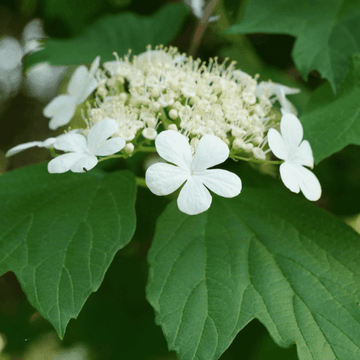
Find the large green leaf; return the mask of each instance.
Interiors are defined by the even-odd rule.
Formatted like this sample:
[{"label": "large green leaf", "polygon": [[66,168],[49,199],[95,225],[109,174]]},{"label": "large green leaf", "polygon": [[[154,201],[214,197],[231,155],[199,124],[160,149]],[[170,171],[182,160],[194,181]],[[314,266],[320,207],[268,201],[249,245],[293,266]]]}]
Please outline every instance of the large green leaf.
[{"label": "large green leaf", "polygon": [[333,154],[339,151],[349,144],[356,144],[360,146],[360,54],[353,57],[352,67],[346,76],[337,95],[333,94],[329,85],[325,84],[315,91],[311,97],[307,106],[305,113],[301,118],[304,128],[304,136],[311,144],[316,163]]},{"label": "large green leaf", "polygon": [[257,318],[266,326],[274,340],[281,346],[287,347],[296,342],[299,358],[303,360],[355,360],[360,358],[360,236],[341,221],[298,196],[282,191],[270,182],[255,188],[244,186],[242,194],[234,199],[213,198],[213,204],[207,212],[196,216],[189,216],[180,212],[173,201],[159,219],[152,247],[149,254],[150,274],[146,296],[156,311],[156,320],[162,327],[170,349],[176,350],[181,360],[207,360],[218,359],[239,331],[253,318]]},{"label": "large green leaf", "polygon": [[266,0],[250,0],[245,8],[242,20],[225,31],[229,34],[263,32],[289,34],[297,37],[292,54],[295,64],[305,78],[311,70],[318,70],[322,76],[330,81],[333,90],[335,91],[350,65],[350,60],[352,55],[360,52],[360,0],[319,0],[315,1],[285,0],[270,1]]},{"label": "large green leaf", "polygon": [[36,63],[47,61],[52,65],[64,65],[88,63],[92,62],[96,56],[101,55],[101,62],[115,60],[113,53],[116,51],[120,57],[126,54],[130,48],[133,54],[138,54],[145,51],[147,45],[155,46],[161,44],[167,45],[176,35],[184,21],[188,13],[187,7],[183,4],[169,4],[161,9],[153,15],[149,17],[141,16],[134,13],[128,12],[103,17],[90,26],[79,36],[68,40],[52,39],[46,40],[44,49],[31,54],[26,59],[26,65],[30,66]]},{"label": "large green leaf", "polygon": [[22,169],[0,176],[0,201],[2,205],[0,209],[0,273],[10,270],[15,273],[30,302],[55,328],[60,336],[64,334],[67,323],[78,315],[88,296],[99,287],[108,268],[116,252],[130,241],[135,229],[135,204],[136,182],[131,173],[124,171],[107,174],[101,171],[93,170],[85,174],[72,174],[52,175],[47,172],[45,164]]}]

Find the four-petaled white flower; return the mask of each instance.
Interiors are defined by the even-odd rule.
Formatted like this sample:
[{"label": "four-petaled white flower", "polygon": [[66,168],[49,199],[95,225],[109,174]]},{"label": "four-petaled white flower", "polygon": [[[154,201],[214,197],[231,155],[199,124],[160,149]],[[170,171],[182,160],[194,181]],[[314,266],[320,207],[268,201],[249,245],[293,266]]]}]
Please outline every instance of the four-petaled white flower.
[{"label": "four-petaled white flower", "polygon": [[242,184],[240,178],[235,174],[225,170],[219,169],[207,169],[224,162],[229,157],[229,148],[222,140],[213,135],[206,135],[201,138],[197,146],[194,156],[192,154],[192,150],[186,137],[175,131],[171,130],[161,132],[156,138],[155,143],[157,152],[163,159],[178,166],[165,163],[157,163],[150,166],[146,172],[145,179],[148,187],[155,195],[167,195],[173,192],[186,182],[181,190],[177,201],[180,211],[192,215],[198,214],[207,210],[211,206],[212,198],[209,189],[220,196],[232,198],[240,193]]},{"label": "four-petaled white flower", "polygon": [[46,149],[54,148],[54,145],[57,139],[65,135],[73,133],[79,133],[83,130],[79,129],[75,129],[70,131],[66,134],[62,134],[56,137],[51,137],[43,141],[34,141],[26,143],[20,144],[14,147],[7,151],[6,156],[7,157],[13,156],[14,155],[18,153],[33,147],[39,147],[48,148]]},{"label": "four-petaled white flower", "polygon": [[111,139],[106,140],[117,131],[118,125],[114,119],[104,119],[93,126],[89,132],[87,138],[80,134],[65,134],[57,139],[54,144],[55,149],[70,152],[59,156],[50,161],[48,165],[48,171],[51,173],[62,173],[70,170],[74,172],[85,172],[95,167],[98,161],[97,156],[106,156],[111,155],[121,150],[125,145],[125,140],[119,137],[115,137]]},{"label": "four-petaled white flower", "polygon": [[315,201],[319,199],[321,195],[321,187],[319,182],[315,175],[303,166],[308,166],[313,168],[314,162],[312,151],[309,142],[305,140],[302,141],[303,135],[303,128],[298,118],[295,115],[287,114],[282,117],[280,125],[281,133],[274,129],[270,129],[268,133],[268,143],[270,148],[274,155],[280,159],[285,160],[280,166],[280,172],[281,178],[286,187],[297,194],[301,190],[308,200]]},{"label": "four-petaled white flower", "polygon": [[51,118],[49,125],[50,129],[54,130],[61,126],[66,125],[71,119],[75,113],[76,106],[84,102],[91,93],[96,89],[98,82],[94,76],[98,68],[100,62],[100,58],[98,55],[92,64],[90,70],[84,65],[78,67],[73,74],[67,87],[68,94],[62,94],[56,97],[44,108],[43,113],[45,117]]}]

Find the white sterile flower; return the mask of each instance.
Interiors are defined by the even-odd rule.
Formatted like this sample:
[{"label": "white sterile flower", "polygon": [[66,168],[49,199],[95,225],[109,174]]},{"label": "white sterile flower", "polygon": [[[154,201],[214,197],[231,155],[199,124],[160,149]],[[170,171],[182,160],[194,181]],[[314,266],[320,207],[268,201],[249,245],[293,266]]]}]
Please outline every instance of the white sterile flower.
[{"label": "white sterile flower", "polygon": [[227,197],[233,197],[239,194],[242,186],[240,178],[235,174],[225,170],[219,169],[207,169],[224,162],[229,157],[229,148],[222,140],[213,135],[206,135],[202,137],[197,146],[194,156],[192,154],[192,150],[187,138],[177,132],[170,130],[161,132],[156,138],[155,144],[158,153],[163,159],[178,166],[165,163],[157,163],[151,166],[147,169],[145,177],[146,183],[150,190],[157,195],[167,195],[173,192],[186,182],[184,186],[181,190],[177,201],[180,211],[190,215],[198,214],[207,210],[211,206],[212,198],[208,190],[209,189],[220,196]]},{"label": "white sterile flower", "polygon": [[[13,156],[14,155],[18,153],[33,147],[39,147],[48,148],[46,149],[54,148],[55,141],[59,138],[66,135],[66,134],[62,134],[56,137],[51,137],[43,141],[34,141],[26,143],[20,144],[14,147],[7,151],[6,156],[7,157]],[[79,133],[83,130],[79,129],[70,130],[67,134],[75,133]]]},{"label": "white sterile flower", "polygon": [[280,166],[280,173],[283,183],[293,192],[297,193],[301,190],[307,199],[313,201],[317,201],[321,195],[321,186],[318,180],[314,174],[303,166],[308,166],[312,168],[314,164],[313,154],[309,143],[306,139],[302,141],[303,135],[303,128],[298,118],[295,115],[287,114],[282,117],[280,124],[281,134],[276,129],[270,129],[268,133],[268,144],[274,155],[280,159],[285,160]]},{"label": "white sterile flower", "polygon": [[275,96],[275,99],[279,101],[281,107],[281,111],[282,115],[289,114],[297,115],[298,113],[296,109],[292,103],[286,98],[286,95],[291,95],[299,93],[301,89],[287,87],[287,86],[276,83],[270,82],[263,82],[259,83],[257,87],[256,94],[258,97],[264,93],[268,93],[269,96]]},{"label": "white sterile flower", "polygon": [[70,152],[59,156],[50,161],[48,165],[48,171],[51,173],[62,173],[70,170],[74,172],[84,172],[89,170],[96,166],[98,160],[96,156],[106,156],[111,155],[121,150],[125,145],[125,140],[119,137],[116,137],[106,140],[117,131],[118,125],[114,119],[104,119],[93,126],[86,137],[79,134],[65,134],[57,139],[54,145],[55,149]]},{"label": "white sterile flower", "polygon": [[49,125],[50,129],[54,130],[61,126],[66,125],[71,119],[75,113],[76,106],[84,102],[91,93],[96,89],[98,82],[94,76],[98,68],[100,60],[99,55],[92,64],[89,71],[83,64],[77,68],[73,74],[67,87],[68,94],[62,94],[56,97],[44,108],[43,113],[45,117],[51,118]]}]

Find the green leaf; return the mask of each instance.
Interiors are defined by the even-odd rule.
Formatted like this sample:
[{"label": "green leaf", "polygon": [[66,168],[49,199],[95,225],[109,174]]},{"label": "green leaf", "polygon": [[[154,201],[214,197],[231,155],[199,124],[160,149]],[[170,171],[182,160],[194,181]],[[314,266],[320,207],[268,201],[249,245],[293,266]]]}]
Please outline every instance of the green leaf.
[{"label": "green leaf", "polygon": [[73,0],[64,0],[60,1],[56,0],[45,0],[43,3],[43,15],[45,19],[49,24],[49,26],[58,20],[62,21],[62,25],[65,25],[72,35],[80,33],[90,20],[97,15],[105,3],[100,0],[89,0],[85,1]]},{"label": "green leaf", "polygon": [[352,63],[352,67],[346,76],[341,86],[337,95],[333,94],[328,84],[324,84],[314,92],[310,99],[304,114],[300,119],[304,127],[304,138],[310,142],[316,163],[318,163],[325,158],[339,151],[349,144],[353,144],[360,145],[360,55],[354,55]]},{"label": "green leaf", "polygon": [[189,216],[180,212],[173,201],[159,219],[152,247],[149,254],[150,272],[147,294],[147,298],[155,310],[157,323],[161,325],[170,349],[177,350],[180,360],[217,360],[230,344],[238,332],[252,319],[257,318],[264,324],[277,344],[283,347],[288,347],[295,342],[300,360],[357,360],[360,356],[360,268],[360,236],[341,221],[298,196],[282,191],[271,182],[264,185],[255,189],[244,185],[241,196],[233,199],[225,199],[214,196],[211,208],[205,213],[195,216]]},{"label": "green leaf", "polygon": [[321,0],[315,1],[281,0],[274,1],[262,0],[250,0],[244,10],[243,19],[238,23],[228,28],[225,33],[230,34],[263,32],[264,33],[277,33],[293,35],[297,38],[292,52],[293,60],[305,79],[311,70],[318,70],[323,77],[329,80],[332,88],[335,92],[349,67],[352,54],[360,53],[360,0]]},{"label": "green leaf", "polygon": [[87,28],[80,36],[67,40],[51,39],[46,40],[44,49],[31,54],[26,58],[25,62],[27,66],[46,61],[53,65],[67,65],[74,64],[91,63],[96,56],[100,55],[102,62],[115,60],[113,52],[117,52],[120,57],[128,53],[128,49],[132,49],[132,54],[138,54],[145,51],[147,45],[155,46],[161,44],[167,45],[176,35],[180,29],[188,13],[187,7],[183,4],[171,4],[164,7],[150,17],[141,16],[134,13],[128,12],[103,17]]},{"label": "green leaf", "polygon": [[25,168],[0,176],[0,201],[2,205],[0,211],[0,274],[10,270],[15,273],[31,304],[54,326],[61,338],[70,319],[77,317],[88,296],[98,289],[109,266],[116,252],[130,241],[135,229],[135,204],[136,183],[132,174],[126,171],[116,172],[107,174],[101,171],[94,170],[85,174],[70,174],[53,175],[48,173],[45,164]]}]

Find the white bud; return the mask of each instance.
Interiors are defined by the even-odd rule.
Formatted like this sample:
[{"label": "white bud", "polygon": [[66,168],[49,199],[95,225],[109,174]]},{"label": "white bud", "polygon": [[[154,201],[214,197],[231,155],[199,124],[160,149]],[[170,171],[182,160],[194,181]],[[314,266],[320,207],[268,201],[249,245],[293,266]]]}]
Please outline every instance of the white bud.
[{"label": "white bud", "polygon": [[156,88],[153,88],[151,92],[151,97],[156,98],[160,96],[161,95],[160,91]]},{"label": "white bud", "polygon": [[127,143],[124,148],[124,150],[127,154],[131,154],[134,150],[134,145],[131,143]]},{"label": "white bud", "polygon": [[266,156],[264,152],[261,148],[257,147],[255,147],[254,149],[253,147],[253,151],[252,149],[254,155],[257,159],[264,160],[266,159]]},{"label": "white bud", "polygon": [[170,124],[167,129],[169,130],[176,131],[178,130],[176,124]]},{"label": "white bud", "polygon": [[196,137],[195,137],[191,139],[190,143],[191,147],[195,150],[200,140]]},{"label": "white bud", "polygon": [[257,144],[261,144],[263,140],[263,137],[259,136],[256,136],[253,140],[254,143]]},{"label": "white bud", "polygon": [[193,105],[197,103],[198,101],[199,103],[200,98],[197,96],[193,96],[195,97],[191,97],[189,101],[190,105]]},{"label": "white bud", "polygon": [[246,131],[240,128],[236,127],[234,127],[231,132],[232,134],[232,136],[237,137],[238,137],[242,136],[246,134]]},{"label": "white bud", "polygon": [[178,111],[174,109],[173,109],[169,111],[169,117],[173,120],[177,119],[178,117]]},{"label": "white bud", "polygon": [[254,148],[254,145],[251,143],[246,143],[248,144],[244,144],[242,147],[245,151],[249,152],[253,150],[252,149]]},{"label": "white bud", "polygon": [[157,112],[160,111],[161,107],[161,105],[157,102],[152,102],[149,107],[151,111]]},{"label": "white bud", "polygon": [[234,149],[236,150],[241,148],[245,145],[243,140],[242,139],[238,139],[238,138],[234,140],[232,145],[233,149]]},{"label": "white bud", "polygon": [[119,99],[123,102],[125,102],[127,99],[128,95],[126,93],[122,93],[119,95]]},{"label": "white bud", "polygon": [[177,101],[172,105],[173,109],[174,109],[178,111],[182,108],[182,106],[180,102],[178,101]]},{"label": "white bud", "polygon": [[144,138],[151,140],[154,140],[155,139],[157,135],[157,131],[153,128],[145,128],[142,132],[142,136],[143,134]]}]

